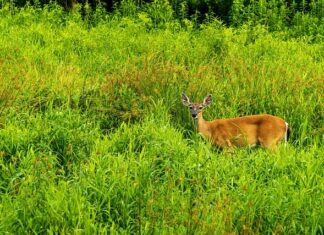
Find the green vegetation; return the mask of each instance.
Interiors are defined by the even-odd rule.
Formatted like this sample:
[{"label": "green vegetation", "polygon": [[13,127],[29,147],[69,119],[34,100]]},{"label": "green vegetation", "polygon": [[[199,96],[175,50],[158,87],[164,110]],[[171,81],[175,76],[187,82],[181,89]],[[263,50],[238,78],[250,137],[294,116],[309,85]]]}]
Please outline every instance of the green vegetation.
[{"label": "green vegetation", "polygon": [[[323,196],[324,182],[323,162],[324,150],[324,69],[323,23],[312,24],[314,28],[299,26],[275,30],[263,22],[239,20],[229,28],[212,16],[201,24],[187,18],[175,18],[171,6],[165,1],[158,1],[160,8],[132,9],[126,1],[111,15],[99,7],[95,9],[75,7],[68,13],[54,4],[38,7],[27,6],[19,9],[5,4],[0,11],[0,234],[44,233],[57,234],[95,234],[99,233],[122,234],[226,234],[230,233],[253,234],[323,234],[324,216]],[[218,150],[196,134],[194,124],[187,109],[181,104],[180,95],[183,90],[195,100],[200,100],[207,94],[212,94],[215,102],[203,113],[206,119],[241,116],[247,114],[270,113],[281,117],[288,121],[293,132],[287,149],[282,146],[275,152],[246,148],[238,149],[233,153]]]},{"label": "green vegetation", "polygon": [[323,0],[273,0],[269,1],[263,0],[169,0],[105,0],[101,1],[95,0],[0,0],[0,7],[9,3],[20,7],[34,5],[32,6],[43,7],[54,2],[63,7],[66,11],[71,11],[77,4],[85,16],[86,15],[97,9],[111,13],[120,13],[129,15],[133,15],[140,11],[148,13],[157,24],[173,17],[180,20],[189,19],[197,23],[203,22],[211,18],[216,17],[222,21],[227,25],[237,26],[245,23],[254,24],[262,24],[268,26],[270,30],[285,30],[289,31],[294,35],[311,35],[315,36],[323,32],[323,26],[322,22],[324,15],[324,4]]}]

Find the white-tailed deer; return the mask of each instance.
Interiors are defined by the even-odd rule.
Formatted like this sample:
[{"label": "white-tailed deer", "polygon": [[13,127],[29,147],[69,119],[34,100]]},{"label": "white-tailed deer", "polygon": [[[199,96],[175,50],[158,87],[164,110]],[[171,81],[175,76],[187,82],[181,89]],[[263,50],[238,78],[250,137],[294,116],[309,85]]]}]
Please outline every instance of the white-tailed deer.
[{"label": "white-tailed deer", "polygon": [[222,148],[230,147],[253,146],[258,144],[265,148],[275,148],[282,140],[286,143],[289,136],[289,132],[288,123],[278,117],[267,114],[246,116],[236,118],[224,119],[218,119],[211,121],[205,121],[202,114],[203,109],[212,103],[212,96],[210,95],[205,97],[202,103],[191,103],[188,97],[183,92],[182,97],[182,101],[184,105],[190,108],[191,114],[194,119],[197,119],[198,128],[198,132],[202,134],[206,138],[212,141],[212,143]]}]

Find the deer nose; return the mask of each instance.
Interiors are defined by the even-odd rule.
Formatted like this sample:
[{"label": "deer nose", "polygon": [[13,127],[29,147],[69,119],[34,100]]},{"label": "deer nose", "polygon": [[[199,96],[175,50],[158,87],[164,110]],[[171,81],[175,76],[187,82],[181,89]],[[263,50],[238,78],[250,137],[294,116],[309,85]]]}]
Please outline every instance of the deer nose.
[{"label": "deer nose", "polygon": [[197,114],[192,114],[192,117],[195,118],[197,117]]}]

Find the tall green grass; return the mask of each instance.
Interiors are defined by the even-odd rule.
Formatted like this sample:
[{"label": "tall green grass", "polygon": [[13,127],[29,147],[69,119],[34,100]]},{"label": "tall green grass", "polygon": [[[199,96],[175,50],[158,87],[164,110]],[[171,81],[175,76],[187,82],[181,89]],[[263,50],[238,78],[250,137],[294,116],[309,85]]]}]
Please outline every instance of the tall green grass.
[{"label": "tall green grass", "polygon": [[[27,7],[17,11],[4,7],[0,12],[0,227],[0,233],[75,233],[79,234],[104,233],[218,234],[231,233],[322,234],[324,221],[323,200],[324,111],[323,103],[323,44],[314,42],[308,38],[290,38],[287,32],[270,33],[262,24],[251,27],[247,25],[235,29],[226,27],[216,20],[197,27],[190,21],[167,20],[157,27],[152,17],[144,12],[127,17],[99,14],[95,24],[85,21],[77,10],[69,14],[54,6],[43,9]],[[217,150],[198,135],[186,108],[181,105],[180,95],[184,91],[194,100],[200,101],[206,94],[213,94],[214,104],[203,113],[206,119],[241,116],[248,114],[269,113],[283,117],[292,128],[292,137],[287,148],[281,147],[274,153],[258,149],[237,149],[233,154]]]}]

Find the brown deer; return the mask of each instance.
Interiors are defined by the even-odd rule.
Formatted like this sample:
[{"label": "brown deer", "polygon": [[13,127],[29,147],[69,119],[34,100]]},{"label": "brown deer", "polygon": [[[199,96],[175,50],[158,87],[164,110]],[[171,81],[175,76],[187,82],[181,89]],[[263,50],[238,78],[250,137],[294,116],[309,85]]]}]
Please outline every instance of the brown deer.
[{"label": "brown deer", "polygon": [[204,120],[202,113],[203,109],[212,103],[212,96],[210,95],[205,97],[202,103],[191,103],[188,97],[183,92],[182,97],[182,101],[185,106],[189,107],[192,117],[197,120],[198,128],[198,132],[208,139],[214,144],[221,148],[239,147],[260,145],[265,148],[274,149],[283,139],[286,145],[289,135],[288,123],[278,117],[272,115],[266,114],[246,116],[226,119],[218,119],[211,121]]}]

